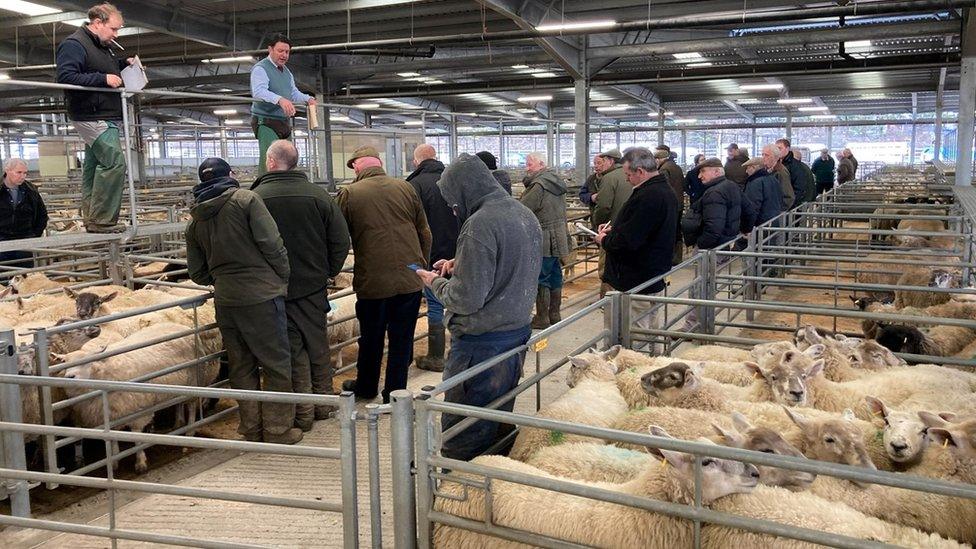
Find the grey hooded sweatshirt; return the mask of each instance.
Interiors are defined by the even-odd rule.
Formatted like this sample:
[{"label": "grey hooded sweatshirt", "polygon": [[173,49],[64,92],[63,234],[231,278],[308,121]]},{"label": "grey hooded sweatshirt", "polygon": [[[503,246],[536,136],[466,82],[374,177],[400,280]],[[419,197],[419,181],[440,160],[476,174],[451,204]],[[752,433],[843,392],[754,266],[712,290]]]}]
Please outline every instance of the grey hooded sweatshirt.
[{"label": "grey hooded sweatshirt", "polygon": [[535,300],[541,261],[539,250],[542,244],[542,230],[534,214],[504,191],[481,160],[475,156],[462,154],[447,167],[438,183],[444,199],[455,211],[462,223],[459,235],[452,278],[437,277],[432,284],[433,293],[445,307],[447,325],[453,336],[474,335],[518,329],[529,324]]}]

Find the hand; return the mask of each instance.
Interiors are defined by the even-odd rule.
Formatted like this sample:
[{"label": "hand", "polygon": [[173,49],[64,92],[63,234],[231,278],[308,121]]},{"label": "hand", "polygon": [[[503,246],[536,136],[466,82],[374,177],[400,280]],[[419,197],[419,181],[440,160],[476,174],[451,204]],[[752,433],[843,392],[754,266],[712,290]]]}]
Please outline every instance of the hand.
[{"label": "hand", "polygon": [[135,57],[130,57],[126,59],[126,60],[129,65],[133,65],[135,62]]},{"label": "hand", "polygon": [[313,107],[317,105],[317,102],[315,98],[310,98],[307,102],[308,107]]},{"label": "hand", "polygon": [[123,85],[123,80],[119,76],[112,74],[106,74],[106,82],[109,87],[113,88],[117,88]]},{"label": "hand", "polygon": [[598,198],[598,193],[594,193],[590,195],[590,199],[591,203],[595,204],[597,202]]},{"label": "hand", "polygon": [[594,240],[598,245],[602,245],[602,241],[611,230],[612,228],[610,223],[603,223],[598,228],[598,235],[594,236]]},{"label": "hand", "polygon": [[455,263],[454,259],[447,260],[445,259],[441,259],[434,263],[433,269],[441,275],[439,276],[447,276],[453,273]]},{"label": "hand", "polygon": [[279,98],[278,104],[283,110],[287,117],[291,117],[296,114],[296,110],[292,102],[284,98]]},{"label": "hand", "polygon": [[611,231],[612,227],[610,222],[607,222],[602,224],[598,226],[597,231],[606,233]]},{"label": "hand", "polygon": [[415,271],[415,272],[419,278],[423,281],[424,285],[431,288],[433,281],[439,276],[436,272],[428,271],[423,269],[419,269]]}]

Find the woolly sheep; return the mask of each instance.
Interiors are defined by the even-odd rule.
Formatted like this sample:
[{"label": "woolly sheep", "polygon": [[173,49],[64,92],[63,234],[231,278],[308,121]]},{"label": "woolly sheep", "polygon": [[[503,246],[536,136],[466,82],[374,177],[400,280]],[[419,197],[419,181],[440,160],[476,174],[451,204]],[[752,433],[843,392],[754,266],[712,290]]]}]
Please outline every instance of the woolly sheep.
[{"label": "woolly sheep", "polygon": [[[961,281],[961,274],[958,270],[954,271],[938,268],[924,268],[922,269],[910,269],[900,276],[897,282],[898,286],[922,286],[944,288],[959,288]],[[946,303],[950,301],[952,294],[941,292],[902,290],[895,290],[894,306],[898,309],[911,306],[921,308]]]},{"label": "woolly sheep", "polygon": [[11,278],[8,285],[14,289],[15,293],[22,295],[33,294],[40,291],[62,287],[64,284],[52,280],[42,273],[35,272],[24,275],[17,275]]},{"label": "woolly sheep", "polygon": [[[568,421],[601,427],[608,427],[619,417],[626,413],[628,405],[621,395],[615,377],[617,367],[608,360],[620,349],[615,348],[603,353],[589,352],[570,358],[571,370],[566,379],[571,388],[557,400],[543,407],[538,413],[539,417]],[[590,439],[575,435],[564,435],[558,432],[528,427],[521,427],[509,455],[516,460],[524,461],[540,448],[560,443]]]},{"label": "woolly sheep", "polygon": [[[619,505],[502,481],[491,481],[490,508],[486,504],[484,490],[445,480],[440,484],[434,507],[437,511],[469,519],[556,538],[583,545],[602,547],[687,547],[693,544],[692,523],[685,520]],[[667,462],[667,467],[654,461],[635,479],[623,484],[584,483],[589,486],[669,502],[689,504],[694,500],[694,456],[667,450],[658,450]],[[708,505],[732,494],[750,492],[758,482],[759,472],[753,465],[717,458],[705,458],[702,462],[702,504]],[[434,527],[434,546],[445,548],[472,548],[525,547],[519,544],[440,524]],[[483,456],[474,459],[472,463],[547,478],[556,478],[532,466],[499,456]],[[492,516],[484,516],[488,508]]]},{"label": "woolly sheep", "polygon": [[[185,336],[177,339],[70,368],[64,374],[66,378],[116,380],[127,381],[148,375],[174,365],[191,360],[197,356],[193,336]],[[170,399],[171,395],[131,392],[113,392],[108,395],[111,420],[124,417]],[[185,326],[171,323],[158,323],[108,346],[110,350],[185,331]],[[100,427],[104,422],[101,399],[93,398],[74,405],[71,414],[75,424],[84,427]],[[151,379],[149,383],[177,385],[194,385],[195,376],[192,367]],[[216,377],[218,367],[215,360],[202,366],[200,384],[210,384]],[[130,421],[125,425],[135,432],[144,430],[152,421],[152,414],[148,413]],[[141,451],[136,454],[136,471],[141,472],[147,471],[148,465],[145,453]],[[71,397],[87,393],[85,389],[66,388],[66,394]],[[65,356],[64,361],[70,361],[85,355],[84,351],[76,351]],[[202,349],[206,353],[212,353],[218,349]]]},{"label": "woolly sheep", "polygon": [[[971,500],[877,485],[865,489],[853,487],[850,483],[837,479],[820,477],[812,486],[813,493],[834,501],[842,502],[855,508],[866,514],[892,522],[953,538],[966,543],[976,543],[976,507]],[[927,468],[929,473],[942,469],[943,475],[934,474],[929,475],[958,482],[972,482],[972,472],[976,472],[976,448],[972,445],[976,438],[976,419],[956,424],[949,424],[943,421],[943,427],[934,427],[929,430],[937,440],[918,467]],[[941,439],[946,441],[946,448],[942,448],[937,442]]]},{"label": "woolly sheep", "polygon": [[751,359],[751,355],[749,350],[717,345],[701,345],[677,353],[676,358],[693,361],[714,361],[737,362],[747,361]]}]

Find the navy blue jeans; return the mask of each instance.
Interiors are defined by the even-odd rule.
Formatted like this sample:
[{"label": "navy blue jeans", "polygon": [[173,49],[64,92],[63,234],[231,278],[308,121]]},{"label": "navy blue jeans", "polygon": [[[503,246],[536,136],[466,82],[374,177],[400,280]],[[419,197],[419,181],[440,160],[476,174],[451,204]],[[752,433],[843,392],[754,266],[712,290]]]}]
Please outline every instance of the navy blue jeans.
[{"label": "navy blue jeans", "polygon": [[[515,330],[488,333],[475,336],[463,335],[451,338],[452,344],[443,374],[445,380],[461,374],[472,367],[526,343],[531,333],[531,327],[527,325]],[[445,401],[474,406],[484,407],[517,386],[521,376],[525,355],[524,351],[513,356],[446,392]],[[446,457],[461,460],[469,460],[483,453],[510,430],[495,422],[480,420],[443,444],[441,453]],[[442,430],[446,430],[463,420],[465,416],[444,414],[442,418]],[[503,411],[512,412],[515,398],[496,408]]]}]

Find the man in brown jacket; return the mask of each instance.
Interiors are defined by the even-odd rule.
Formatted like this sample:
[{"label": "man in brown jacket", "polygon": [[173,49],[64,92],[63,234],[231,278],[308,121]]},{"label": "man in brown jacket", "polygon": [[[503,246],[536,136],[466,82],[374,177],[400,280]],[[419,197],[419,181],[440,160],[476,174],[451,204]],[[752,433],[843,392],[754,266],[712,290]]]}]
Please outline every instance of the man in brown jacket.
[{"label": "man in brown jacket", "polygon": [[672,266],[681,263],[683,255],[683,243],[681,237],[680,223],[684,202],[684,175],[681,169],[674,161],[671,156],[671,152],[668,146],[664,145],[659,145],[654,152],[654,157],[657,162],[659,172],[664,175],[668,183],[676,197],[678,205],[678,226],[675,231],[677,235],[672,258]]},{"label": "man in brown jacket", "polygon": [[382,396],[384,403],[389,401],[389,392],[406,387],[408,368],[413,360],[413,340],[423,284],[409,267],[424,268],[431,249],[432,237],[420,198],[409,183],[404,180],[387,176],[375,147],[365,146],[356,150],[346,166],[356,171],[356,180],[339,191],[337,201],[348,225],[355,257],[353,287],[357,295],[356,314],[360,327],[357,379],[343,382],[343,390],[354,391],[358,399],[376,398],[385,337],[388,333],[389,345],[385,380]]}]

